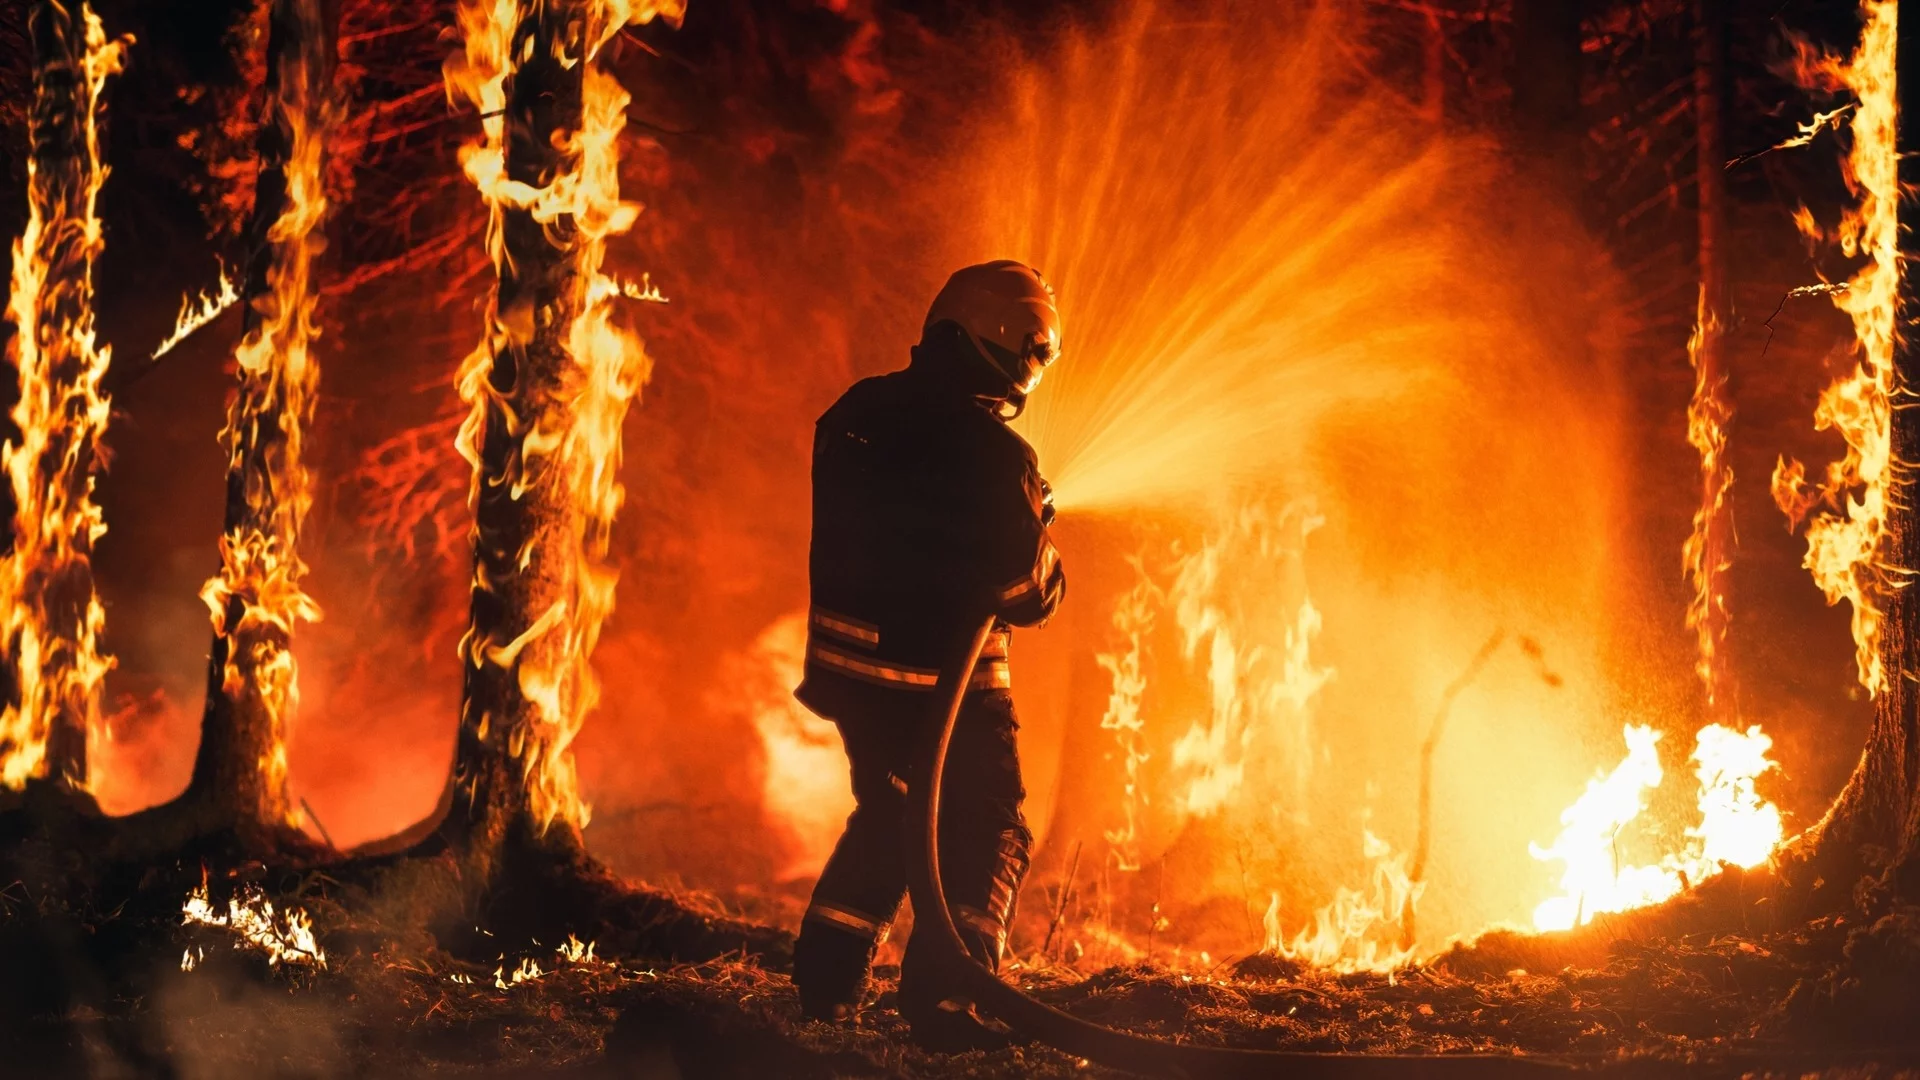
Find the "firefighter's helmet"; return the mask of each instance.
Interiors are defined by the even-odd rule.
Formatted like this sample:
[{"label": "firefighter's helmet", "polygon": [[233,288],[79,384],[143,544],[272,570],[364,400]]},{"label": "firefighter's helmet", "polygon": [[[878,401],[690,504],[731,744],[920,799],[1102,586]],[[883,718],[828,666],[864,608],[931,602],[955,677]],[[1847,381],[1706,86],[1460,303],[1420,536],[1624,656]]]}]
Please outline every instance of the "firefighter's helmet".
[{"label": "firefighter's helmet", "polygon": [[980,357],[1005,377],[1009,384],[1008,398],[1018,406],[1039,383],[1044,369],[1059,358],[1061,347],[1060,320],[1053,290],[1038,271],[1015,260],[999,260],[961,269],[952,275],[933,301],[924,324],[923,333],[946,321],[960,327]]}]

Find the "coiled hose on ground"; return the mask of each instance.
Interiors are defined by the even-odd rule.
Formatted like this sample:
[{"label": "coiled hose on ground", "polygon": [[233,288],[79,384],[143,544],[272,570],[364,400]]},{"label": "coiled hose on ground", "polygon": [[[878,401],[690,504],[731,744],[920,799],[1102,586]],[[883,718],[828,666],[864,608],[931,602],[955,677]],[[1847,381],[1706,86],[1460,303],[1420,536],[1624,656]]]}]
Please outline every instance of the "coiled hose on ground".
[{"label": "coiled hose on ground", "polygon": [[1111,1029],[1065,1013],[1036,1000],[973,959],[961,941],[942,889],[938,845],[941,778],[952,733],[974,668],[995,624],[991,618],[983,620],[964,651],[942,669],[934,696],[937,730],[931,737],[921,789],[917,794],[910,864],[917,934],[930,934],[944,965],[954,972],[978,1007],[1026,1036],[1095,1063],[1136,1074],[1192,1080],[1271,1076],[1451,1080],[1470,1078],[1537,1078],[1568,1075],[1574,1068],[1562,1063],[1503,1055],[1452,1055],[1400,1056],[1255,1050],[1176,1043]]}]

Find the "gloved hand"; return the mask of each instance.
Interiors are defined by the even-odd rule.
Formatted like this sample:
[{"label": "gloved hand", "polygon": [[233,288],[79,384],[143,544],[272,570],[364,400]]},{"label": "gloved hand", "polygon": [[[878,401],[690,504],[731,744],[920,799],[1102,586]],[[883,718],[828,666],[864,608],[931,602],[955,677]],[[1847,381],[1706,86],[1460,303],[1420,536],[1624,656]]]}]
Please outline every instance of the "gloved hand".
[{"label": "gloved hand", "polygon": [[1049,527],[1055,519],[1056,515],[1053,491],[1050,484],[1043,478],[1040,482],[1042,497],[1041,503],[1040,520],[1043,527]]}]

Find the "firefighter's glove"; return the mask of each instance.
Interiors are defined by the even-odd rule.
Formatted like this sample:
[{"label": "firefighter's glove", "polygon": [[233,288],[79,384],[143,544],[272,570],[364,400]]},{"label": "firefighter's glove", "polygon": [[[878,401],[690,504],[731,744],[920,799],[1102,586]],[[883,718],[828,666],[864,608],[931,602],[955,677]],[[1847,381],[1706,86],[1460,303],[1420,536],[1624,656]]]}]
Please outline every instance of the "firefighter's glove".
[{"label": "firefighter's glove", "polygon": [[1050,527],[1056,516],[1053,490],[1049,482],[1042,478],[1040,484],[1042,499],[1039,519],[1042,527]]}]

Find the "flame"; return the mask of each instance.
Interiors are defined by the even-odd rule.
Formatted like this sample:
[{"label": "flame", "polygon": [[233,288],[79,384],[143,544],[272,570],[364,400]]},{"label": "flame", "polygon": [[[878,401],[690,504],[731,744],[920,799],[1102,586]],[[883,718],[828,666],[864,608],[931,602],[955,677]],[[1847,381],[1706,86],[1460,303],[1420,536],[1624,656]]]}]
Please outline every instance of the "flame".
[{"label": "flame", "polygon": [[[572,518],[563,537],[543,537],[540,544],[566,545],[564,579],[524,635],[511,642],[491,641],[475,626],[462,647],[469,664],[517,667],[518,686],[534,713],[531,729],[513,734],[527,781],[531,812],[543,829],[557,819],[584,827],[589,811],[580,794],[569,745],[598,701],[599,687],[589,660],[614,602],[617,573],[606,563],[611,527],[623,501],[620,431],[627,409],[650,375],[650,361],[636,337],[612,323],[609,301],[630,288],[602,272],[607,240],[632,228],[640,207],[620,199],[617,142],[626,125],[627,92],[596,64],[600,51],[624,26],[660,17],[676,23],[685,10],[683,0],[592,0],[580,6],[580,55],[568,61],[584,64],[581,128],[566,134],[567,166],[540,188],[508,177],[506,166],[507,81],[525,56],[512,55],[522,20],[545,17],[539,5],[511,0],[463,0],[458,13],[465,46],[446,66],[448,93],[473,103],[482,118],[481,138],[462,149],[460,161],[489,207],[488,248],[497,270],[505,267],[505,212],[523,210],[569,250],[573,261],[574,315],[563,340],[574,369],[563,405],[520,416],[491,380],[496,355],[531,340],[532,322],[501,312],[497,294],[490,303],[487,335],[462,364],[455,382],[470,410],[457,441],[473,470],[473,499],[484,485],[506,485],[516,500],[538,485],[553,485]],[[490,415],[509,426],[519,445],[503,476],[486,476],[479,449]],[[649,284],[638,290],[640,299],[665,301]],[[492,588],[482,573],[474,587]],[[520,39],[530,50],[536,37]]]},{"label": "flame", "polygon": [[1409,878],[1407,856],[1362,826],[1362,855],[1370,862],[1369,883],[1365,891],[1339,886],[1333,900],[1316,911],[1310,925],[1288,939],[1281,930],[1279,894],[1273,892],[1263,922],[1265,937],[1262,950],[1341,973],[1396,970],[1412,963],[1414,950],[1403,942],[1402,915],[1412,910],[1426,886]]},{"label": "flame", "polygon": [[289,644],[298,624],[319,619],[322,611],[301,585],[307,569],[299,554],[300,533],[314,496],[312,475],[305,461],[305,439],[318,389],[313,263],[326,243],[321,227],[329,209],[323,178],[326,141],[336,115],[326,81],[331,37],[320,27],[321,5],[304,1],[293,6],[301,26],[294,47],[279,57],[273,113],[286,140],[284,205],[265,235],[270,247],[264,294],[249,299],[258,319],[235,351],[237,383],[221,438],[228,457],[229,488],[243,503],[229,506],[227,528],[220,541],[221,570],[200,589],[216,635],[227,639],[221,691],[236,703],[262,711],[268,741],[261,760],[262,820],[297,821],[286,792],[287,736],[299,703],[298,666]]},{"label": "flame", "polygon": [[1709,708],[1722,704],[1728,696],[1726,684],[1730,674],[1719,660],[1730,618],[1723,579],[1731,566],[1728,537],[1732,525],[1729,502],[1735,476],[1728,458],[1727,426],[1733,414],[1727,395],[1725,375],[1707,362],[1709,350],[1723,332],[1702,288],[1696,323],[1688,343],[1689,361],[1696,375],[1694,393],[1688,409],[1688,441],[1700,455],[1701,504],[1694,514],[1692,532],[1683,547],[1683,566],[1694,590],[1686,612],[1686,626],[1695,632],[1697,648],[1696,671],[1703,683]]},{"label": "flame", "polygon": [[1755,778],[1778,766],[1765,755],[1773,743],[1756,724],[1745,732],[1710,724],[1698,733],[1692,759],[1697,765],[1699,824],[1686,830],[1687,847],[1652,864],[1622,864],[1619,842],[1627,827],[1639,817],[1664,775],[1656,747],[1661,735],[1648,726],[1627,725],[1623,731],[1629,755],[1607,775],[1589,782],[1586,792],[1562,814],[1563,830],[1548,848],[1533,847],[1534,858],[1562,862],[1561,895],[1542,902],[1534,912],[1534,925],[1541,930],[1565,930],[1591,921],[1596,915],[1630,910],[1663,901],[1730,865],[1749,868],[1765,863],[1784,836],[1780,812],[1755,792]]},{"label": "flame", "polygon": [[[284,963],[308,965],[324,970],[327,966],[326,954],[313,935],[311,919],[304,910],[296,907],[277,914],[272,901],[256,886],[247,886],[240,895],[229,898],[224,912],[215,907],[209,897],[208,885],[204,881],[189,893],[182,907],[182,925],[204,925],[231,930],[236,935],[235,948],[251,947],[265,954],[271,967]],[[195,949],[183,954],[181,970],[190,972],[204,956],[204,951]]]},{"label": "flame", "polygon": [[1808,485],[1804,465],[1782,456],[1772,477],[1772,496],[1795,528],[1805,523],[1808,547],[1804,562],[1830,604],[1849,601],[1859,681],[1876,696],[1888,684],[1879,646],[1883,616],[1881,601],[1891,569],[1883,561],[1893,480],[1891,412],[1899,386],[1894,360],[1899,274],[1896,60],[1898,0],[1863,0],[1864,25],[1860,45],[1849,61],[1829,56],[1803,58],[1802,75],[1845,85],[1859,100],[1850,122],[1853,146],[1845,164],[1845,180],[1860,202],[1843,215],[1838,236],[1844,253],[1868,260],[1843,289],[1830,293],[1836,306],[1851,315],[1859,359],[1852,372],[1823,390],[1815,412],[1815,430],[1837,429],[1848,447],[1842,459],[1829,465],[1823,484]]},{"label": "flame", "polygon": [[192,334],[212,321],[239,301],[240,293],[235,283],[223,268],[219,278],[218,291],[204,291],[196,295],[183,296],[175,327],[170,334],[151,354],[151,359],[158,360]]},{"label": "flame", "polygon": [[524,982],[530,982],[543,977],[546,973],[532,957],[526,957],[520,962],[513,972],[505,973],[504,966],[496,969],[494,976],[495,989],[507,990]]},{"label": "flame", "polygon": [[1125,652],[1097,654],[1095,658],[1098,665],[1112,676],[1112,687],[1107,708],[1099,727],[1113,732],[1124,766],[1123,824],[1104,833],[1115,869],[1132,872],[1140,868],[1139,819],[1144,799],[1141,770],[1150,757],[1144,747],[1144,718],[1141,712],[1141,700],[1147,685],[1143,669],[1143,635],[1151,631],[1153,620],[1152,604],[1159,592],[1136,561],[1141,581],[1117,602],[1111,624],[1126,642]]},{"label": "flame", "polygon": [[[96,344],[92,280],[93,262],[104,246],[95,202],[108,173],[101,159],[98,118],[106,78],[120,70],[131,36],[108,41],[100,18],[83,2],[84,51],[74,58],[73,89],[55,90],[62,81],[39,72],[34,115],[33,141],[57,141],[67,134],[47,127],[70,113],[82,151],[70,157],[27,156],[29,214],[25,231],[14,245],[7,317],[16,327],[10,360],[19,374],[20,398],[11,415],[21,435],[0,451],[15,503],[12,546],[0,563],[0,642],[9,653],[16,688],[0,717],[0,783],[17,790],[49,770],[49,742],[64,730],[86,741],[99,736],[102,685],[113,661],[100,650],[105,614],[92,582],[91,550],[107,528],[94,498],[95,470],[102,460],[111,404],[101,385],[110,364],[110,349]],[[83,758],[59,753],[60,781],[77,789],[86,787]],[[39,14],[63,22],[67,11],[56,2]],[[55,100],[77,89],[84,101]]]},{"label": "flame", "polygon": [[[1211,709],[1205,721],[1196,719],[1172,748],[1172,764],[1189,775],[1182,801],[1187,812],[1202,817],[1214,814],[1241,795],[1249,758],[1259,749],[1291,766],[1294,793],[1303,789],[1311,763],[1312,703],[1335,672],[1314,662],[1310,651],[1321,629],[1321,615],[1305,591],[1301,566],[1306,538],[1325,521],[1304,503],[1295,503],[1275,523],[1256,505],[1243,509],[1230,526],[1180,562],[1170,592],[1187,659],[1195,659],[1202,644],[1207,645],[1206,668],[1211,694]],[[1280,670],[1273,670],[1268,649],[1239,640],[1243,634],[1261,635],[1268,628],[1252,625],[1253,613],[1236,610],[1247,584],[1241,577],[1225,580],[1222,569],[1243,547],[1260,557],[1278,555],[1299,581],[1299,602],[1290,621],[1281,627]]]}]

